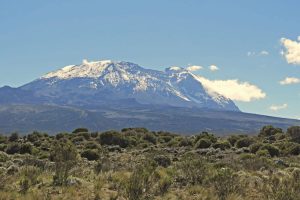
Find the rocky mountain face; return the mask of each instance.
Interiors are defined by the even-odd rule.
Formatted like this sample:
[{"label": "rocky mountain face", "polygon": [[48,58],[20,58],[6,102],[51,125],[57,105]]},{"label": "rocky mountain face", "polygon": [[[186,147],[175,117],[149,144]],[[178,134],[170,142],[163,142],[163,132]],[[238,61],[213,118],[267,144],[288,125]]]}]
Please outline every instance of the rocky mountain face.
[{"label": "rocky mountain face", "polygon": [[27,103],[43,103],[61,105],[69,105],[85,107],[94,107],[101,106],[115,102],[116,105],[138,104],[157,105],[165,105],[179,107],[192,107],[213,109],[218,110],[239,111],[238,107],[235,105],[233,101],[215,92],[208,92],[199,80],[195,74],[185,69],[177,67],[171,67],[163,71],[152,70],[143,68],[136,64],[128,62],[116,62],[108,60],[103,61],[89,62],[85,60],[82,64],[67,66],[61,69],[47,74],[36,80],[16,89],[7,87],[0,89],[0,96],[6,96],[7,91],[10,95],[0,101],[0,103],[22,103],[22,98]]}]

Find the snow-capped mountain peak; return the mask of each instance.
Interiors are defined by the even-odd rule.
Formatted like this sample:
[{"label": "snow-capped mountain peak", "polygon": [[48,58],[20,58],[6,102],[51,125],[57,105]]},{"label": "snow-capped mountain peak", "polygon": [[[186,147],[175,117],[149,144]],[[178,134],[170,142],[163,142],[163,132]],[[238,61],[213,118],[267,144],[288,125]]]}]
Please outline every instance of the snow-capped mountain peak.
[{"label": "snow-capped mountain peak", "polygon": [[93,77],[95,78],[100,76],[104,69],[114,62],[110,61],[112,60],[95,61],[89,62],[88,60],[84,59],[80,65],[70,65],[66,66],[59,70],[52,72],[48,73],[40,78],[54,78],[54,77],[62,79],[66,79],[82,77]]},{"label": "snow-capped mountain peak", "polygon": [[133,99],[139,103],[144,104],[155,104],[176,106],[183,107],[194,107],[192,106],[207,108],[238,111],[237,106],[229,99],[217,93],[208,90],[202,85],[201,80],[194,74],[184,68],[178,67],[170,67],[162,71],[146,69],[136,64],[130,62],[105,60],[99,61],[91,61],[83,60],[82,64],[66,66],[56,71],[47,74],[39,79],[28,84],[22,87],[24,89],[34,91],[37,95],[57,98],[65,104],[95,104],[112,99]]}]

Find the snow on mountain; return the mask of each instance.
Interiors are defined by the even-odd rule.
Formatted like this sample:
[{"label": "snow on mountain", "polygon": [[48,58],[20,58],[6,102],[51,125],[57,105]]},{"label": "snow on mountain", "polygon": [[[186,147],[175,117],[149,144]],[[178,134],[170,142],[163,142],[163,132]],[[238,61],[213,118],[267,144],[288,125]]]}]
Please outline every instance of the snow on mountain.
[{"label": "snow on mountain", "polygon": [[47,97],[52,103],[61,104],[82,105],[91,104],[95,105],[100,104],[104,104],[110,101],[128,99],[133,99],[141,104],[154,104],[175,106],[182,107],[196,107],[225,110],[239,111],[238,107],[229,99],[217,93],[207,90],[202,84],[199,78],[191,72],[183,68],[177,67],[171,67],[164,70],[166,71],[160,71],[143,68],[136,64],[128,62],[117,62],[109,60],[97,61],[90,62],[85,59],[81,65],[70,65],[56,71],[51,72],[32,82],[21,87],[24,90],[29,90],[39,97]]}]

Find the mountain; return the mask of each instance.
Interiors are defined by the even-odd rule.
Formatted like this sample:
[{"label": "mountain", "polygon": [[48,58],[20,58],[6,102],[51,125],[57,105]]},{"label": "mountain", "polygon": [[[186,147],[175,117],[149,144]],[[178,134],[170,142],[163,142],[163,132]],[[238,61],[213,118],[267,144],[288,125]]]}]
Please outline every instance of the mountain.
[{"label": "mountain", "polygon": [[164,71],[151,70],[143,68],[136,64],[128,62],[115,62],[107,60],[105,61],[90,62],[86,61],[79,65],[75,65],[67,66],[57,71],[49,73],[38,79],[19,88],[19,90],[26,91],[33,94],[34,97],[43,101],[47,98],[48,103],[63,105],[71,105],[87,107],[110,104],[112,100],[115,101],[127,101],[130,99],[140,104],[161,105],[165,105],[181,107],[194,107],[221,110],[239,111],[238,107],[229,99],[215,92],[208,92],[203,86],[196,75],[182,68],[174,67],[168,68]]},{"label": "mountain", "polygon": [[108,60],[92,62],[85,61],[79,65],[70,65],[49,73],[33,81],[18,88],[12,88],[8,86],[0,88],[0,132],[8,133],[13,131],[28,132],[35,130],[46,131],[52,133],[62,131],[69,131],[81,126],[95,130],[120,129],[126,127],[144,127],[154,130],[163,130],[189,134],[205,130],[221,134],[230,133],[255,133],[261,126],[270,124],[284,128],[300,124],[298,120],[285,119],[251,114],[241,112],[233,101],[207,88],[201,82],[201,78],[186,69],[177,67],[171,67],[162,71],[146,69],[136,64],[128,62],[117,62]]}]

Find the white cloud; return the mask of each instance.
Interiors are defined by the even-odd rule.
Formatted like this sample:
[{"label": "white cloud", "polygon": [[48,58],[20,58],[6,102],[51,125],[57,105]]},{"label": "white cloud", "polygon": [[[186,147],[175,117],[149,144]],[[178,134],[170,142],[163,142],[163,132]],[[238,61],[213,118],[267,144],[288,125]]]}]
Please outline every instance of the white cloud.
[{"label": "white cloud", "polygon": [[278,105],[274,105],[270,106],[270,108],[269,109],[273,111],[278,111],[284,109],[286,109],[288,106],[288,104],[284,103],[286,104]]},{"label": "white cloud", "polygon": [[249,57],[254,56],[268,56],[269,54],[269,52],[265,50],[263,50],[259,52],[253,52],[255,51],[250,52],[252,51],[247,52],[247,56]]},{"label": "white cloud", "polygon": [[294,41],[289,39],[283,38],[280,39],[282,45],[284,46],[285,50],[283,53],[283,55],[288,63],[291,64],[300,65],[300,36],[296,39],[298,39],[298,41]]},{"label": "white cloud", "polygon": [[203,69],[203,67],[202,66],[192,65],[193,66],[188,66],[186,69],[189,71],[197,71]]},{"label": "white cloud", "polygon": [[287,85],[300,83],[300,79],[298,78],[292,77],[288,77],[278,83],[282,84],[280,85]]},{"label": "white cloud", "polygon": [[255,52],[249,52],[251,51],[247,52],[247,55],[248,57],[256,55],[255,54]]},{"label": "white cloud", "polygon": [[260,55],[265,56],[269,55],[269,52],[265,50],[264,50],[260,52]]},{"label": "white cloud", "polygon": [[203,77],[197,76],[199,80],[203,85],[206,90],[210,93],[218,93],[232,100],[238,101],[249,102],[255,100],[262,99],[266,97],[266,94],[259,88],[255,85],[253,85],[247,82],[240,82],[240,81],[236,79],[230,80],[210,80]]},{"label": "white cloud", "polygon": [[215,65],[210,65],[209,68],[211,71],[218,71],[220,69]]}]

